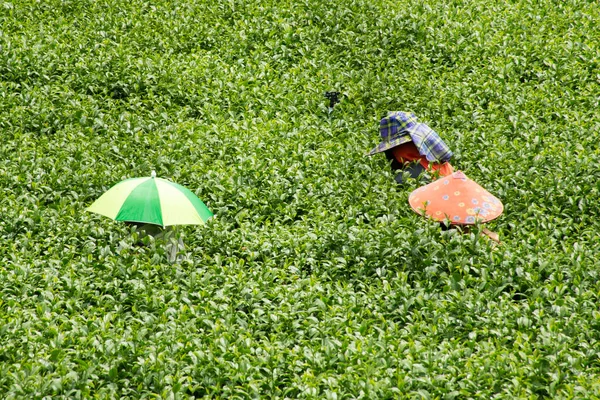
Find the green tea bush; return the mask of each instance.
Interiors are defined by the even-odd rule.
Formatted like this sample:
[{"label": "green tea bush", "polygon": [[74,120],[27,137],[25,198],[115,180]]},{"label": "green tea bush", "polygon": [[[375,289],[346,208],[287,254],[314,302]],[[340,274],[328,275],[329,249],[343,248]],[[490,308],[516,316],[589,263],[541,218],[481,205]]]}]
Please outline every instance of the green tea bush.
[{"label": "green tea bush", "polygon": [[[225,1],[0,1],[0,260],[0,393],[2,398],[309,398],[313,399],[394,398],[600,398],[599,207],[600,6],[594,1],[385,1],[381,0]],[[503,201],[506,213],[488,226],[500,234],[503,244],[496,247],[478,233],[443,232],[411,211],[406,199],[418,182],[397,187],[385,158],[364,156],[378,141],[379,117],[390,110],[410,110],[439,132],[456,153],[452,163]],[[124,225],[83,211],[120,179],[149,175],[154,168],[159,176],[189,187],[217,216],[206,226],[181,228],[187,246],[181,262],[170,265],[160,243],[136,246],[136,236]],[[329,90],[342,91],[342,100],[329,115],[323,93]]]}]

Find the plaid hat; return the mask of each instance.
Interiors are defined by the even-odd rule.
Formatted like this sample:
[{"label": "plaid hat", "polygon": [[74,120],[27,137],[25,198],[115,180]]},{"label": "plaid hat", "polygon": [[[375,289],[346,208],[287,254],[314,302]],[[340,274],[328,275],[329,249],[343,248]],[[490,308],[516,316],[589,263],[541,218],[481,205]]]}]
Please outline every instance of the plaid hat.
[{"label": "plaid hat", "polygon": [[419,123],[415,114],[397,111],[395,111],[382,118],[380,122],[380,131],[382,142],[368,153],[369,156],[385,151],[408,142],[413,141],[418,150],[421,155],[425,156],[428,161],[442,163],[447,161],[451,158],[453,154],[437,133],[424,123]]}]

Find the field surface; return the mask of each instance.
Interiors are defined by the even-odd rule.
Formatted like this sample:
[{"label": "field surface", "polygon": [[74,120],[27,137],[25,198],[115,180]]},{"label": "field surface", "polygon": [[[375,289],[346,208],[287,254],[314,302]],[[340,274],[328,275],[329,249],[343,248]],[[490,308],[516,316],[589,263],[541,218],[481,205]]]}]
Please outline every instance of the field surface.
[{"label": "field surface", "polygon": [[[477,399],[600,398],[600,149],[600,6],[597,1],[420,0],[236,1],[0,0],[0,399],[188,399],[192,398],[419,399]],[[397,187],[385,156],[364,157],[378,142],[378,118],[390,110],[411,110],[438,132],[456,153],[452,163],[503,201],[506,213],[487,227],[499,233],[503,244],[495,247],[481,235],[444,232],[411,211],[406,198],[420,183]],[[162,245],[135,246],[136,236],[127,226],[83,210],[123,178],[149,176],[152,171],[195,192],[217,216],[204,227],[182,227],[186,248],[179,263],[169,264]],[[330,115],[323,93],[338,89],[344,96]]]}]

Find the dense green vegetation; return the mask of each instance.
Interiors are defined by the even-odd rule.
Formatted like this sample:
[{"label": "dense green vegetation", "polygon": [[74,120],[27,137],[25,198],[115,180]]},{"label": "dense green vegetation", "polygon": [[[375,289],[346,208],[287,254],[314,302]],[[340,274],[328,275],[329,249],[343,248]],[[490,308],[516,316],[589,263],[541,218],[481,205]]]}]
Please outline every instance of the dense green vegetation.
[{"label": "dense green vegetation", "polygon": [[[386,398],[600,398],[599,219],[600,7],[596,1],[402,0],[209,1],[17,0],[0,2],[0,398],[311,398],[315,399]],[[411,110],[440,134],[455,152],[454,165],[505,202],[505,214],[489,226],[500,234],[504,245],[495,248],[480,235],[443,232],[411,211],[406,200],[416,181],[397,188],[384,156],[368,158],[363,155],[378,142],[378,117],[390,110]],[[168,265],[162,246],[137,247],[128,227],[83,210],[116,182],[129,177],[149,175],[151,170],[196,192],[217,216],[205,228],[184,227],[186,254],[180,264]],[[329,117],[324,91],[340,90],[345,96]]]}]

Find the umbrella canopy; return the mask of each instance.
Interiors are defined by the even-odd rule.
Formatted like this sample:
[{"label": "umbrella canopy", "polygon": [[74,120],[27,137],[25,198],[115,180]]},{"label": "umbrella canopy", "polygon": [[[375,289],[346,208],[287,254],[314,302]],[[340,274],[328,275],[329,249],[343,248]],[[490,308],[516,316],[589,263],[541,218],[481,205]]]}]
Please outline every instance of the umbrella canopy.
[{"label": "umbrella canopy", "polygon": [[178,225],[203,225],[213,214],[197,196],[185,187],[164,179],[157,178],[154,170],[151,177],[143,178],[133,178],[122,181],[111,188],[85,210],[103,215],[118,221],[124,221],[154,224],[163,226]]},{"label": "umbrella canopy", "polygon": [[422,215],[426,215],[437,221],[447,220],[456,225],[472,225],[478,222],[487,222],[496,218],[503,213],[503,205],[500,200],[491,194],[460,171],[449,176],[443,177],[412,192],[409,197],[409,204],[414,211]]}]

